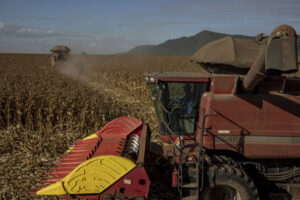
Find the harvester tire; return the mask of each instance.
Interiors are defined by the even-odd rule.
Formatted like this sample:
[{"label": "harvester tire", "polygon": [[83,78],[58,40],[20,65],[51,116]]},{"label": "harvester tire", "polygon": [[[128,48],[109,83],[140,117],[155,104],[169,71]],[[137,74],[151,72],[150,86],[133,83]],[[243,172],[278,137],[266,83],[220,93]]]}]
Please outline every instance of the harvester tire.
[{"label": "harvester tire", "polygon": [[240,164],[236,161],[230,157],[223,155],[214,154],[210,156],[210,158],[212,162],[213,165],[221,166],[224,165],[228,165],[239,168],[240,166]]},{"label": "harvester tire", "polygon": [[112,195],[110,194],[105,194],[102,198],[101,196],[101,200],[113,200],[114,199]]},{"label": "harvester tire", "polygon": [[216,165],[209,167],[207,174],[207,180],[206,185],[203,190],[200,194],[200,199],[203,200],[259,200],[258,191],[253,181],[242,168],[237,167],[224,164],[220,166]]}]

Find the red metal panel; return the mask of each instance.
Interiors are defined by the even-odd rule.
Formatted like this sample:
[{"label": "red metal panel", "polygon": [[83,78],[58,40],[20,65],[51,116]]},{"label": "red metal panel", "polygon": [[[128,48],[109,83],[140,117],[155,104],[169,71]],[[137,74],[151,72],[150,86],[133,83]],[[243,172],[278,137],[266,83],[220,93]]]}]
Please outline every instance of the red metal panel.
[{"label": "red metal panel", "polygon": [[209,118],[211,125],[214,125],[213,133],[218,135],[218,130],[227,128],[232,131],[230,134],[239,135],[242,130],[244,135],[261,136],[300,136],[300,120],[299,116],[300,110],[300,98],[298,101],[293,101],[287,97],[283,97],[279,95],[274,95],[270,98],[269,95],[246,95],[242,96],[226,95],[213,95],[211,106],[219,116]]},{"label": "red metal panel", "polygon": [[[211,149],[223,149],[236,151],[250,158],[293,158],[300,157],[300,152],[297,148],[300,142],[300,97],[270,91],[268,94],[246,94],[242,95],[222,94],[206,93],[202,99],[203,102],[200,111],[205,107],[207,112],[211,114],[217,114],[217,116],[212,116],[207,118],[206,124],[207,132],[211,135],[204,137],[204,147]],[[197,131],[197,140],[200,141],[200,130]],[[221,142],[222,139],[226,141]]]},{"label": "red metal panel", "polygon": [[212,79],[211,80],[211,87],[210,91],[216,94],[235,94],[236,92],[237,83],[238,79],[238,76],[230,75],[224,76],[226,75],[219,76],[221,75],[214,75]]},{"label": "red metal panel", "polygon": [[144,167],[140,166],[135,168],[131,171],[125,176],[113,185],[100,195],[100,197],[106,194],[112,194],[112,196],[116,192],[130,199],[135,197],[138,196],[145,197],[143,198],[147,199],[149,190],[150,182],[150,181]]},{"label": "red metal panel", "polygon": [[127,117],[121,117],[123,118],[118,118],[113,120],[104,126],[97,134],[103,138],[124,138],[143,124],[142,121],[139,120],[135,118]]},{"label": "red metal panel", "polygon": [[300,143],[293,143],[292,148],[291,146],[291,151],[292,155],[298,155],[299,153],[300,147]]},{"label": "red metal panel", "polygon": [[[281,159],[282,158],[284,159],[294,157],[291,150],[292,150],[292,144],[283,144],[273,143],[269,144],[257,143],[246,143],[245,145],[246,155],[247,157],[258,158],[277,158]],[[298,156],[296,155],[296,157],[300,157]]]}]

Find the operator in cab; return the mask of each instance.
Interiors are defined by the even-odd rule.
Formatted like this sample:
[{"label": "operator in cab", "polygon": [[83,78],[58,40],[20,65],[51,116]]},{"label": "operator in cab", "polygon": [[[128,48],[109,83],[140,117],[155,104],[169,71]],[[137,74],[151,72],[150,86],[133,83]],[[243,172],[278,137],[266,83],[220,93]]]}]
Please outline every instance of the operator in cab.
[{"label": "operator in cab", "polygon": [[184,92],[184,96],[181,98],[175,98],[174,101],[182,105],[182,109],[180,111],[181,113],[179,114],[191,114],[193,110],[193,104],[194,106],[193,100],[193,96],[191,90],[191,85],[189,84],[185,84],[183,88]]}]

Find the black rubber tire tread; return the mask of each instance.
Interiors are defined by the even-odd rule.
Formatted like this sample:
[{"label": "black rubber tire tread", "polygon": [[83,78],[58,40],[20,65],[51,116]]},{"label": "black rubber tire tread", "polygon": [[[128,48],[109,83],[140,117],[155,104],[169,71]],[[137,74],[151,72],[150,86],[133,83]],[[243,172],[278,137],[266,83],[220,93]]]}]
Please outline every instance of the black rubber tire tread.
[{"label": "black rubber tire tread", "polygon": [[242,200],[259,200],[258,190],[257,189],[253,181],[242,168],[237,167],[228,165],[226,164],[222,164],[224,165],[214,165],[208,168],[206,176],[207,180],[207,181],[203,190],[200,195],[200,199],[203,200],[212,200],[214,199],[210,196],[210,192],[211,194],[213,188],[217,186],[228,186],[234,189],[239,192],[240,195]]},{"label": "black rubber tire tread", "polygon": [[101,196],[101,200],[113,200],[114,199],[112,195],[110,194],[105,194],[102,198]]},{"label": "black rubber tire tread", "polygon": [[240,167],[240,164],[236,161],[234,160],[230,157],[223,155],[213,154],[212,156],[211,154],[211,158],[210,156],[213,165],[217,165],[220,166],[226,164],[224,165],[228,165],[236,167]]}]

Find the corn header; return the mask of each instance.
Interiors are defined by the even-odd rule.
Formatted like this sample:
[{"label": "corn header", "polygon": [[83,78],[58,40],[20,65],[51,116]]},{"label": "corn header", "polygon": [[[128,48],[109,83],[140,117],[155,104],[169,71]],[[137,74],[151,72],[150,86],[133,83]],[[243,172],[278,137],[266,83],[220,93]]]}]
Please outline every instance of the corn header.
[{"label": "corn header", "polygon": [[144,167],[144,163],[146,147],[146,141],[150,138],[147,134],[147,126],[137,119],[129,117],[124,117],[113,120],[96,133],[76,142],[63,156],[49,174],[55,178],[40,181],[46,185],[36,191],[36,195],[62,195],[66,198],[103,199],[107,200],[116,198],[147,199],[150,181]]}]

